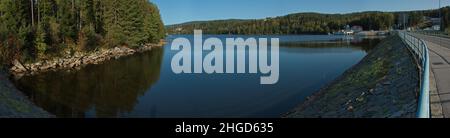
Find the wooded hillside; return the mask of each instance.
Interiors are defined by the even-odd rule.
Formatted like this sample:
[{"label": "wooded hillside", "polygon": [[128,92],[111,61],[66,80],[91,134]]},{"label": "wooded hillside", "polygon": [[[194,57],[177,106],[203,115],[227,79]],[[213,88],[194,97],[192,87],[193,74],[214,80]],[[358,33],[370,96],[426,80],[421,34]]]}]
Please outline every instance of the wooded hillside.
[{"label": "wooded hillside", "polygon": [[156,43],[165,36],[164,27],[157,6],[146,0],[0,0],[0,59],[3,64],[8,64],[14,59],[18,59],[22,61],[31,61],[44,59],[49,57],[73,53],[75,51],[88,51],[100,48],[108,48],[118,46],[138,47],[146,43]]}]

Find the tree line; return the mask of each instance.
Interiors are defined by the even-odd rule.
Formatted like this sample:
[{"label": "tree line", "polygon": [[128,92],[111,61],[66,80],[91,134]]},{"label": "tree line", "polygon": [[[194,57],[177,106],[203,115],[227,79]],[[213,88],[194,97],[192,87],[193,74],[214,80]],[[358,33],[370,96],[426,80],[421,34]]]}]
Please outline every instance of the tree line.
[{"label": "tree line", "polygon": [[428,17],[437,18],[442,17],[442,21],[441,25],[442,31],[445,31],[450,32],[450,6],[449,6],[439,9],[429,10],[413,11],[407,12],[409,16],[408,17],[408,26],[412,27],[421,28],[429,27],[431,25],[430,22],[425,21],[423,17]]},{"label": "tree line", "polygon": [[[412,11],[406,12],[364,12],[344,14],[331,14],[309,13],[299,13],[271,18],[246,20],[239,20],[235,19],[229,20],[201,21],[166,26],[168,33],[173,34],[192,34],[194,29],[202,29],[204,33],[213,34],[295,34],[326,34],[338,31],[344,29],[347,25],[352,26],[356,25],[361,27],[365,30],[379,30],[400,29],[404,28],[401,18],[403,14],[408,14],[407,23],[408,21],[407,27],[414,27],[420,25],[422,25],[424,16],[436,18],[439,17],[439,10],[435,9],[435,10]],[[440,10],[443,17],[443,28],[448,27],[449,11],[450,7],[445,7]]]},{"label": "tree line", "polygon": [[119,46],[138,47],[146,43],[156,43],[165,36],[163,21],[162,23],[157,6],[147,0],[0,0],[0,58],[2,62],[7,64],[16,59],[23,61],[32,61],[44,59],[54,56],[64,56],[68,54],[72,54],[77,51],[90,51],[102,48],[108,48]]},{"label": "tree line", "polygon": [[172,34],[188,34],[193,32],[192,29],[202,29],[205,33],[216,34],[325,34],[343,29],[347,25],[357,25],[361,26],[366,30],[384,30],[389,29],[390,25],[394,22],[394,16],[392,13],[372,12],[362,12],[364,13],[341,14],[331,14],[309,13],[305,13],[289,14],[289,15],[272,18],[245,20],[221,20],[213,21],[195,22],[166,26],[167,31]]}]

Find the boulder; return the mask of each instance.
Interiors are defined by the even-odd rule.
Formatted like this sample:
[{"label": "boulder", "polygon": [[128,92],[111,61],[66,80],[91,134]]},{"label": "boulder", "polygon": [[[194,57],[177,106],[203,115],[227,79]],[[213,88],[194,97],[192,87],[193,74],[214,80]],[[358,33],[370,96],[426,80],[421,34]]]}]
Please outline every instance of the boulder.
[{"label": "boulder", "polygon": [[72,59],[74,60],[70,63],[72,64],[69,64],[69,66],[70,68],[74,68],[80,66],[81,64],[81,59]]},{"label": "boulder", "polygon": [[11,71],[18,72],[26,72],[28,69],[21,63],[19,62],[21,61],[15,60],[13,62],[13,68],[15,68]]},{"label": "boulder", "polygon": [[35,64],[33,64],[31,65],[29,70],[33,72],[37,72],[39,70],[37,65]]},{"label": "boulder", "polygon": [[51,69],[51,65],[50,64],[46,64],[46,65],[41,66],[40,65],[39,70],[44,71]]}]

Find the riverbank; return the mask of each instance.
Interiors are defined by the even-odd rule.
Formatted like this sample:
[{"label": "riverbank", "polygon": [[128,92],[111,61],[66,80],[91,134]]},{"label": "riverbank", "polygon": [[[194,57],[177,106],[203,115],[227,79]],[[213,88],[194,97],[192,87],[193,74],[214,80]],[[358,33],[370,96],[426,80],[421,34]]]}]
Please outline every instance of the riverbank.
[{"label": "riverbank", "polygon": [[313,95],[308,97],[304,102],[294,109],[282,116],[288,118],[387,118],[410,117],[415,117],[417,105],[417,98],[419,85],[418,70],[413,58],[408,50],[398,36],[390,36],[377,45],[364,59],[343,74],[343,75],[327,86],[323,88]]},{"label": "riverbank", "polygon": [[0,71],[0,118],[42,118],[55,117],[49,113],[45,111],[41,108],[34,105],[31,101],[27,99],[25,95],[21,92],[9,81],[7,73],[1,70]]},{"label": "riverbank", "polygon": [[148,44],[136,49],[132,49],[127,47],[117,47],[109,49],[102,49],[94,52],[86,53],[78,52],[71,56],[61,57],[50,59],[52,60],[41,61],[34,63],[23,64],[15,60],[13,65],[8,71],[0,70],[0,118],[39,118],[56,117],[37,106],[25,96],[22,92],[18,90],[10,80],[9,75],[17,79],[25,75],[33,75],[53,70],[76,69],[80,69],[84,66],[91,64],[99,64],[105,61],[131,55],[135,53],[140,53],[151,50],[154,47],[160,47],[165,44],[162,42],[158,44]]},{"label": "riverbank", "polygon": [[126,47],[117,47],[109,49],[100,49],[96,51],[92,52],[77,52],[71,55],[69,54],[64,57],[56,57],[49,60],[39,61],[34,63],[30,63],[24,64],[16,60],[13,62],[13,66],[9,69],[10,73],[17,79],[25,75],[32,75],[53,70],[68,69],[79,69],[85,65],[94,64],[98,64],[105,61],[112,59],[117,59],[121,57],[131,55],[139,51],[139,53],[151,50],[154,47],[160,47],[164,45],[164,42],[157,44],[147,44],[135,49],[130,48]]}]

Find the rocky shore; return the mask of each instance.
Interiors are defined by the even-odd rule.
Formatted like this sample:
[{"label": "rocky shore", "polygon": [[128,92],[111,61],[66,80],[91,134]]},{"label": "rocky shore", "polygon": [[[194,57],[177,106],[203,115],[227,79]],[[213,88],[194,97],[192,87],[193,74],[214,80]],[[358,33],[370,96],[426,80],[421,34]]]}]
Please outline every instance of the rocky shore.
[{"label": "rocky shore", "polygon": [[344,73],[343,75],[327,86],[323,88],[313,95],[306,98],[306,100],[294,109],[282,116],[286,118],[409,118],[414,117],[417,109],[417,100],[419,89],[419,72],[415,61],[405,45],[398,36],[390,36],[377,45],[365,58],[356,65]]},{"label": "rocky shore", "polygon": [[158,44],[147,44],[136,49],[125,47],[117,47],[109,49],[102,49],[89,53],[77,52],[72,55],[68,54],[64,57],[59,57],[48,60],[40,61],[34,63],[24,64],[15,59],[12,66],[9,71],[15,78],[19,78],[25,75],[33,75],[39,73],[53,70],[66,69],[78,69],[85,65],[94,64],[98,64],[104,61],[112,59],[117,59],[121,57],[131,55],[137,52],[143,52],[151,50],[154,47],[159,47],[163,45],[163,43]]},{"label": "rocky shore", "polygon": [[[143,52],[151,50],[154,47],[160,47],[164,45],[163,41],[162,43],[158,44],[148,44],[143,46],[136,49],[132,49],[127,47],[117,47],[109,49],[103,49],[88,53],[84,53],[78,52],[68,56],[55,58],[48,60],[36,62],[35,63],[23,64],[18,61],[17,60],[13,62],[13,66],[9,70],[9,74],[10,74],[17,79],[25,75],[33,75],[35,74],[53,70],[72,69],[79,69],[85,65],[94,64],[99,64],[104,61],[112,59],[116,59],[125,56],[131,55],[138,52]],[[9,78],[8,72],[0,69],[0,118],[39,118],[56,117],[39,107],[38,107],[31,101],[20,91],[13,85]]]}]

